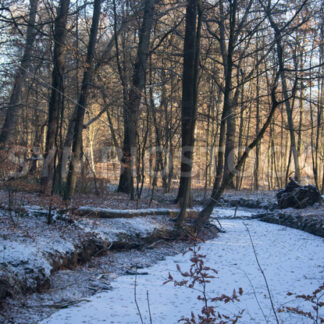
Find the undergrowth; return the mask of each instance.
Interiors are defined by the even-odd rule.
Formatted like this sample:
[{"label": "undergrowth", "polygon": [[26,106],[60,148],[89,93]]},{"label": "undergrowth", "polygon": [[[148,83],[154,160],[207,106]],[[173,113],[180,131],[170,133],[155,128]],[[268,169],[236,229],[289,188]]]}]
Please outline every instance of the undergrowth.
[{"label": "undergrowth", "polygon": [[188,250],[193,254],[190,258],[191,264],[188,271],[183,271],[178,264],[177,269],[178,271],[184,279],[179,281],[174,279],[170,272],[169,274],[168,280],[163,283],[166,284],[172,282],[175,286],[186,287],[190,289],[196,289],[199,293],[197,298],[202,304],[201,312],[197,313],[192,312],[190,317],[181,317],[178,322],[182,322],[188,324],[216,324],[237,323],[242,316],[244,310],[242,310],[237,314],[231,315],[227,315],[217,311],[217,303],[220,302],[226,303],[239,301],[239,296],[243,294],[243,289],[239,287],[238,292],[234,289],[231,295],[221,294],[218,296],[209,297],[207,291],[207,287],[212,281],[218,273],[216,269],[206,266],[205,261],[206,255],[200,253],[200,247],[193,247]]},{"label": "undergrowth", "polygon": [[324,281],[319,287],[310,294],[302,294],[298,295],[294,293],[288,292],[287,295],[290,296],[295,296],[296,299],[300,299],[305,301],[307,305],[311,306],[312,311],[306,311],[300,308],[296,307],[286,306],[279,309],[279,312],[286,312],[299,315],[306,318],[313,320],[313,324],[324,323],[324,317],[321,317],[319,312],[320,308],[324,306],[324,301],[322,301],[324,294]]}]

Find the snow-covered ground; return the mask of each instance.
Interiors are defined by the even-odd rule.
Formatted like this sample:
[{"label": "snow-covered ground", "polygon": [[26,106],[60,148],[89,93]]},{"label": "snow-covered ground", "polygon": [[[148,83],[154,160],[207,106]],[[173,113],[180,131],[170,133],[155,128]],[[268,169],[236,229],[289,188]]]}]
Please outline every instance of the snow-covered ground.
[{"label": "snow-covered ground", "polygon": [[[224,219],[232,219],[236,218],[243,219],[248,219],[260,213],[264,212],[264,210],[263,209],[259,209],[239,208],[235,209],[234,207],[218,207],[214,209],[212,213],[211,218]],[[201,208],[197,209],[200,210]]]},{"label": "snow-covered ground", "polygon": [[165,216],[146,216],[144,217],[125,218],[103,219],[98,219],[86,218],[78,220],[77,224],[86,232],[94,233],[104,240],[107,240],[112,243],[122,240],[120,237],[125,235],[137,237],[147,237],[153,233],[157,229],[172,229],[167,217]]},{"label": "snow-covered ground", "polygon": [[[293,296],[287,296],[287,292],[304,293],[310,293],[324,281],[324,239],[301,231],[276,225],[264,223],[254,220],[225,219],[221,221],[226,233],[222,234],[217,238],[201,244],[201,252],[207,254],[206,264],[217,269],[219,274],[207,288],[209,296],[213,297],[225,293],[230,295],[234,288],[242,287],[244,292],[238,303],[218,304],[217,309],[222,313],[232,314],[244,309],[243,317],[238,323],[275,323],[275,318],[271,309],[269,297],[264,280],[257,265],[248,233],[244,225],[244,221],[249,229],[254,242],[258,257],[268,281],[276,309],[282,306],[299,306],[306,311],[311,309],[301,300],[296,301]],[[182,279],[176,269],[176,264],[180,265],[183,271],[189,269],[190,262],[188,254],[169,257],[149,268],[138,270],[142,272],[148,272],[148,275],[137,276],[137,298],[145,323],[149,323],[147,300],[146,294],[148,290],[153,323],[175,323],[183,316],[189,316],[191,311],[199,312],[203,304],[196,299],[198,292],[184,287],[174,287],[172,283],[161,285],[167,279],[169,271],[177,279]],[[113,290],[95,295],[86,302],[82,302],[76,306],[61,310],[42,322],[43,324],[84,323],[140,323],[134,300],[134,276],[119,276],[112,284]],[[281,323],[313,323],[311,321],[296,315],[284,313],[277,313]]]},{"label": "snow-covered ground", "polygon": [[[62,266],[73,266],[77,256],[81,259],[84,255],[87,259],[101,249],[114,245],[127,246],[144,244],[144,240],[153,236],[156,230],[166,231],[174,229],[166,216],[159,216],[107,219],[85,218],[76,218],[72,224],[60,219],[48,226],[46,217],[47,211],[36,206],[25,206],[26,214],[20,215],[16,213],[10,216],[7,212],[0,210],[0,299],[8,295],[15,296],[23,292],[32,292],[41,286],[48,283],[51,273]],[[55,212],[53,216],[59,216]],[[95,241],[96,246],[92,246]]]}]

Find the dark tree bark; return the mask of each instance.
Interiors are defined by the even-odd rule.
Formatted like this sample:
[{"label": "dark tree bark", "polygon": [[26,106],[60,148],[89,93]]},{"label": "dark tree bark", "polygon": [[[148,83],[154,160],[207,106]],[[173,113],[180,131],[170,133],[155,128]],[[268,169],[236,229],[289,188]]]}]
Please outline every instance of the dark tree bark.
[{"label": "dark tree bark", "polygon": [[[186,209],[190,199],[191,179],[194,142],[194,134],[197,112],[198,80],[198,69],[200,49],[201,14],[200,3],[196,0],[189,0],[187,4],[186,13],[186,24],[183,55],[184,57],[183,63],[182,98],[182,108],[181,112],[182,124],[182,129],[181,136],[182,140],[181,173],[180,184],[177,199],[181,205],[181,209],[177,219],[177,225],[181,225],[185,216]],[[198,10],[198,25],[196,23]]]},{"label": "dark tree bark", "polygon": [[[216,176],[217,180],[216,185],[212,190],[218,189],[221,183],[222,182],[227,181],[227,186],[233,188],[234,188],[233,178],[229,183],[227,179],[235,165],[235,158],[236,120],[236,109],[238,97],[240,89],[238,87],[234,93],[233,88],[233,69],[236,65],[237,72],[241,63],[241,59],[237,59],[234,66],[235,54],[235,49],[237,46],[239,36],[248,25],[248,18],[253,1],[251,0],[247,3],[240,20],[238,19],[239,15],[240,4],[241,4],[239,0],[231,0],[229,3],[229,38],[226,42],[227,37],[225,30],[225,25],[226,21],[223,8],[224,3],[220,0],[220,12],[222,17],[219,22],[220,30],[220,45],[223,59],[225,84],[224,89],[224,102],[220,134],[219,158],[217,168],[218,172]],[[249,37],[253,36],[254,30],[251,30]],[[239,57],[243,55],[242,52]]]},{"label": "dark tree bark", "polygon": [[[322,122],[323,118],[324,96],[324,82],[323,77],[320,81],[320,85],[318,110],[317,124],[318,126],[316,140],[316,148],[318,149],[321,144],[322,149],[324,145],[324,123]],[[324,73],[324,8],[322,5],[321,10],[321,29],[320,38],[321,42],[320,53],[320,62],[322,63],[321,70],[322,76]],[[321,193],[324,194],[324,163],[323,163],[322,164],[322,178],[321,189]],[[323,159],[322,157],[321,160],[323,162]],[[319,181],[317,182],[320,182],[320,178]]]},{"label": "dark tree bark", "polygon": [[101,9],[101,0],[95,0],[94,4],[92,22],[87,52],[86,65],[83,77],[80,95],[77,103],[74,126],[73,135],[72,155],[67,182],[67,186],[64,195],[64,199],[67,200],[71,198],[74,193],[77,178],[77,174],[80,169],[81,165],[82,141],[82,135],[84,116],[88,101],[89,91],[90,85],[92,81],[94,68],[93,67],[93,62],[98,31],[99,21]]},{"label": "dark tree bark", "polygon": [[[216,175],[213,187],[213,192],[217,191],[221,184],[225,161],[224,162],[226,147],[226,133],[227,119],[230,118],[232,102],[232,79],[233,63],[234,41],[235,17],[236,13],[232,10],[233,8],[231,4],[230,9],[230,15],[231,19],[230,24],[230,34],[228,43],[226,46],[225,21],[224,8],[223,1],[219,1],[219,10],[221,18],[220,18],[218,23],[219,27],[219,38],[214,34],[215,37],[219,40],[221,52],[223,60],[224,70],[224,75],[225,85],[223,91],[224,94],[223,107],[221,119],[219,135],[219,143],[218,147],[217,158]],[[234,0],[235,4],[236,9],[236,1]],[[229,122],[229,123],[231,127],[231,123]]]},{"label": "dark tree bark", "polygon": [[[224,101],[223,119],[222,122],[226,123],[226,133],[225,148],[224,163],[223,182],[228,177],[231,169],[234,162],[234,151],[236,134],[235,109],[236,104],[234,102],[232,84],[233,63],[233,59],[235,40],[237,37],[237,32],[235,32],[236,26],[237,0],[233,0],[233,2],[230,2],[230,33],[227,50],[224,69],[225,78]],[[232,189],[233,187],[233,179],[228,183]],[[225,42],[225,34],[223,40],[221,41]]]},{"label": "dark tree bark", "polygon": [[22,58],[14,79],[14,84],[12,89],[4,123],[0,135],[0,146],[8,145],[14,142],[15,136],[18,113],[21,106],[21,96],[31,59],[32,50],[36,34],[35,25],[38,2],[38,0],[30,0],[29,14],[29,18],[26,35],[26,40],[23,57]]},{"label": "dark tree bark", "polygon": [[[256,89],[256,97],[257,95],[256,102],[256,134],[260,133],[259,132],[260,118],[260,95],[259,68],[257,65]],[[256,146],[255,158],[254,173],[253,171],[254,181],[254,190],[258,191],[259,189],[259,161],[261,146],[261,140]]]},{"label": "dark tree bark", "polygon": [[[153,176],[152,183],[152,198],[153,200],[154,189],[157,184],[158,172],[161,172],[161,176],[163,185],[163,188],[165,188],[167,183],[167,179],[165,169],[162,150],[163,150],[161,129],[160,120],[158,121],[157,117],[157,113],[154,101],[154,94],[151,86],[149,90],[150,103],[150,107],[152,114],[152,120],[155,132],[156,149],[155,158],[155,163]],[[167,105],[166,92],[165,85],[163,85],[161,93],[161,100],[160,105],[158,110],[162,112],[167,109]],[[152,63],[150,59],[150,83],[153,84],[152,71]],[[163,77],[165,77],[163,70],[162,72]]]},{"label": "dark tree bark", "polygon": [[[318,84],[318,96],[317,113],[317,117],[315,121],[313,116],[314,112],[313,105],[310,105],[311,113],[311,122],[312,126],[311,135],[312,158],[313,170],[313,175],[316,186],[320,189],[321,187],[321,193],[324,193],[324,167],[323,158],[324,146],[324,127],[323,118],[324,96],[324,79],[321,77],[319,77]],[[319,59],[320,67],[319,71],[319,75],[324,75],[324,6],[322,6],[320,13],[321,20],[320,25],[320,38]],[[321,171],[321,164],[322,166],[322,180],[320,175]],[[316,130],[312,128],[316,125]]]},{"label": "dark tree bark", "polygon": [[145,0],[145,4],[142,24],[139,33],[139,42],[137,52],[137,57],[135,62],[131,88],[129,92],[127,100],[124,104],[124,138],[122,151],[121,168],[121,172],[119,182],[118,191],[126,193],[131,195],[131,199],[134,199],[134,187],[133,172],[132,168],[134,164],[133,160],[137,151],[136,148],[136,134],[138,113],[143,90],[145,85],[145,79],[147,60],[149,54],[150,36],[153,22],[154,8],[154,0]]},{"label": "dark tree bark", "polygon": [[55,171],[55,163],[58,144],[57,142],[60,124],[60,122],[64,109],[64,69],[65,51],[66,29],[70,0],[60,0],[59,7],[57,11],[57,16],[55,21],[54,42],[54,52],[52,78],[52,90],[49,104],[48,115],[48,126],[46,140],[45,158],[42,177],[43,192],[47,194],[52,194],[53,190]]},{"label": "dark tree bark", "polygon": [[277,102],[275,93],[277,81],[278,78],[276,76],[276,81],[274,86],[273,86],[271,95],[272,101],[272,105],[271,110],[265,122],[253,141],[247,146],[244,152],[238,161],[233,169],[229,171],[228,177],[223,181],[221,185],[217,190],[213,190],[212,194],[208,202],[198,215],[195,221],[195,225],[196,231],[199,231],[202,227],[208,220],[217,202],[223,193],[229,183],[231,182],[235,175],[241,168],[248,157],[250,152],[259,144],[272,120],[274,114],[277,108],[282,102]]},{"label": "dark tree bark", "polygon": [[194,139],[193,137],[196,115],[196,107],[194,107],[194,93],[197,87],[196,83],[197,71],[195,77],[195,58],[196,38],[197,30],[196,26],[197,14],[197,1],[193,0],[187,2],[185,22],[186,22],[183,55],[183,66],[182,89],[181,129],[182,148],[181,163],[181,172],[180,183],[176,202],[182,203],[188,186],[188,194],[190,195],[190,178],[192,166],[192,160]]}]

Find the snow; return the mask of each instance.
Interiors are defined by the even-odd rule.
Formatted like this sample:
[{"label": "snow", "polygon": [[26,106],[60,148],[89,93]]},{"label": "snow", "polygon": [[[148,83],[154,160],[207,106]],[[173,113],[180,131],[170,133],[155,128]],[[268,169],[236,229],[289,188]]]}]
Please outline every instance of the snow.
[{"label": "snow", "polygon": [[10,215],[0,210],[0,279],[4,278],[7,285],[12,287],[16,294],[26,290],[34,290],[49,278],[54,266],[58,267],[64,261],[66,256],[70,257],[80,246],[90,238],[96,237],[112,244],[117,243],[139,242],[153,234],[154,230],[171,228],[166,216],[135,217],[130,219],[126,218],[105,219],[87,218],[76,218],[72,224],[61,221],[62,215],[53,211],[53,216],[60,216],[52,225],[47,225],[47,211],[37,206],[30,205],[25,207],[27,213]]},{"label": "snow", "polygon": [[43,269],[44,273],[48,276],[50,275],[51,267],[49,263],[43,258],[41,253],[36,246],[31,246],[27,244],[18,243],[14,242],[8,242],[4,240],[0,240],[0,245],[2,248],[1,255],[0,270],[2,270],[2,264],[6,264],[6,271],[10,270],[18,275],[23,276],[23,273],[20,273],[21,269],[20,266],[23,266],[24,269],[34,269],[39,268]]},{"label": "snow", "polygon": [[238,208],[235,214],[235,208],[224,208],[220,207],[214,209],[211,215],[211,218],[226,219],[232,219],[237,218],[244,219],[248,219],[259,213],[263,212],[265,211],[260,209],[256,209]]},{"label": "snow", "polygon": [[63,254],[74,251],[74,248],[72,244],[61,239],[57,239],[51,242],[49,242],[40,238],[33,241],[35,242],[12,241],[0,238],[0,270],[4,270],[2,268],[4,265],[6,272],[10,271],[23,278],[25,274],[26,269],[32,269],[34,270],[39,269],[45,276],[49,276],[52,269],[51,262],[49,255],[58,252]]},{"label": "snow", "polygon": [[96,233],[101,238],[110,242],[118,241],[120,234],[135,235],[142,237],[145,237],[151,234],[156,229],[165,228],[166,218],[162,216],[148,216],[146,217],[120,218],[106,219],[99,219],[85,218],[78,220],[77,224],[82,229],[87,232]]},{"label": "snow", "polygon": [[[24,205],[23,208],[27,211],[28,215],[38,217],[47,217],[49,213],[48,209],[42,208],[41,206],[33,205]],[[61,216],[61,218],[67,218],[67,216],[59,213],[59,211],[55,209],[54,208],[51,212],[52,220],[54,221],[58,219],[59,217],[57,216]]]},{"label": "snow", "polygon": [[0,238],[0,275],[8,278],[9,282],[12,286],[12,291],[22,288],[24,290],[30,289],[35,290],[38,284],[42,284],[50,275],[53,268],[52,263],[51,255],[58,253],[62,255],[72,252],[74,248],[72,244],[61,239],[55,239],[50,242],[42,238],[39,238],[32,241],[12,241]]},{"label": "snow", "polygon": [[87,212],[91,213],[102,212],[109,214],[109,213],[114,214],[120,214],[120,216],[122,216],[126,214],[144,214],[146,215],[152,213],[156,213],[160,212],[162,214],[166,214],[170,212],[171,211],[179,211],[179,209],[175,210],[174,209],[162,208],[157,208],[137,209],[128,209],[124,210],[116,209],[104,208],[88,206],[81,206],[78,210],[81,212]]},{"label": "snow", "polygon": [[[49,277],[53,268],[53,256],[59,257],[71,253],[75,250],[74,243],[76,238],[69,241],[64,233],[65,228],[64,224],[48,226],[45,217],[35,217],[28,215],[21,216],[14,214],[9,217],[8,213],[0,211],[0,277],[7,278],[8,282],[13,285],[11,290],[18,292],[30,289],[34,290]],[[43,209],[29,206],[26,210],[30,213],[33,211],[41,211]],[[73,236],[69,233],[69,238]]]},{"label": "snow", "polygon": [[[201,244],[201,252],[207,254],[206,264],[219,270],[218,276],[207,288],[209,296],[213,297],[222,293],[231,294],[233,288],[243,287],[244,294],[240,298],[240,302],[224,304],[218,304],[217,309],[222,313],[233,314],[244,308],[243,318],[238,323],[275,323],[265,283],[256,262],[251,243],[244,222],[248,226],[256,249],[259,260],[267,278],[276,309],[282,306],[300,306],[305,310],[310,310],[300,299],[296,302],[294,296],[287,296],[287,292],[304,293],[310,293],[324,281],[324,243],[323,239],[301,231],[277,225],[264,223],[254,220],[222,219],[222,225],[226,231],[217,238]],[[199,312],[203,305],[196,299],[197,291],[182,287],[174,287],[173,284],[161,285],[167,279],[169,271],[176,279],[181,279],[176,269],[176,264],[180,265],[183,270],[188,270],[190,263],[188,254],[169,257],[149,268],[139,270],[150,274],[137,277],[137,298],[145,323],[149,323],[146,294],[148,290],[153,323],[176,323],[181,316],[189,316],[191,311]],[[72,323],[140,323],[134,300],[134,276],[129,275],[118,277],[113,283],[113,290],[95,295],[86,302],[82,302],[76,306],[60,310],[41,323],[45,324]],[[311,321],[289,313],[277,313],[281,323],[311,323]]]}]

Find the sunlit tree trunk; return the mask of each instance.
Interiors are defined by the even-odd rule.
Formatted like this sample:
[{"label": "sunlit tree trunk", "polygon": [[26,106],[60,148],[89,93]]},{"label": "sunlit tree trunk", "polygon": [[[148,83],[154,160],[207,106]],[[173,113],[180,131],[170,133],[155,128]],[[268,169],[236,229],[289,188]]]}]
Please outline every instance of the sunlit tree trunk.
[{"label": "sunlit tree trunk", "polygon": [[284,63],[284,55],[282,41],[282,31],[274,20],[272,13],[272,7],[271,0],[268,0],[267,6],[263,5],[262,1],[259,0],[263,7],[266,15],[274,32],[276,45],[277,55],[278,60],[281,83],[283,94],[285,100],[285,104],[287,116],[289,130],[291,145],[291,150],[294,162],[295,172],[295,178],[298,182],[300,178],[300,172],[298,155],[294,127],[292,113],[292,109],[288,92],[287,79],[286,75],[286,71]]},{"label": "sunlit tree trunk", "polygon": [[59,6],[57,12],[57,16],[55,20],[54,43],[54,52],[52,78],[51,94],[48,111],[48,125],[46,139],[45,160],[43,168],[42,180],[43,192],[47,194],[52,194],[53,190],[55,171],[55,166],[58,143],[57,144],[60,122],[64,109],[64,69],[65,51],[66,29],[70,0],[60,0]]},{"label": "sunlit tree trunk", "polygon": [[280,104],[277,100],[275,95],[276,85],[273,85],[271,92],[272,104],[270,112],[265,122],[259,132],[254,139],[246,148],[244,152],[240,158],[237,162],[235,166],[230,172],[227,178],[222,183],[218,190],[213,190],[212,194],[208,202],[198,215],[195,221],[195,227],[198,232],[202,227],[208,220],[216,204],[227,186],[232,180],[236,174],[242,167],[249,155],[249,154],[256,146],[260,142],[269,126],[273,118],[275,112],[277,108]]},{"label": "sunlit tree trunk", "polygon": [[73,196],[76,184],[77,174],[81,167],[82,151],[82,134],[85,111],[87,107],[90,85],[92,81],[94,72],[93,65],[99,22],[101,7],[101,0],[95,0],[94,4],[92,22],[87,52],[86,65],[83,77],[80,94],[77,105],[73,134],[72,157],[70,164],[66,189],[64,195],[64,199],[67,200]]}]

